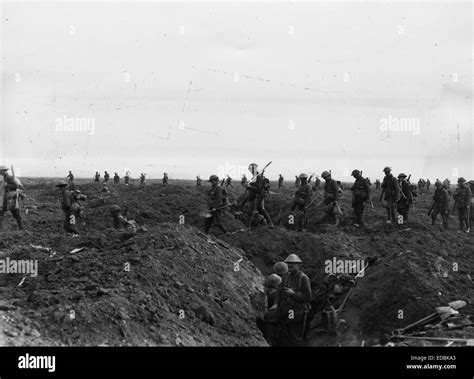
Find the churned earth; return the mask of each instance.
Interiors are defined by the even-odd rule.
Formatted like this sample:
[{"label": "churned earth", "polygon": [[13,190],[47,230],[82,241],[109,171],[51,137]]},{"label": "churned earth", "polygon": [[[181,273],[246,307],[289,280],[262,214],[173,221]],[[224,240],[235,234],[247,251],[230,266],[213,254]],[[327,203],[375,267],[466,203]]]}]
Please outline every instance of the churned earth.
[{"label": "churned earth", "polygon": [[[7,215],[4,232],[0,234],[0,259],[38,261],[38,275],[0,274],[0,345],[22,345],[263,346],[267,344],[254,320],[265,312],[264,279],[274,264],[292,253],[298,254],[304,262],[302,269],[311,279],[313,294],[318,294],[327,276],[328,260],[362,260],[368,267],[355,283],[344,309],[338,316],[344,321],[334,333],[325,332],[317,323],[322,299],[315,296],[307,344],[313,346],[338,345],[374,345],[386,343],[392,331],[405,326],[434,312],[435,308],[456,300],[464,300],[468,304],[459,311],[468,316],[473,314],[474,234],[458,233],[456,216],[451,215],[449,231],[441,230],[440,225],[431,226],[427,213],[433,192],[418,195],[407,224],[386,226],[384,209],[378,201],[379,192],[373,192],[373,208],[369,205],[366,210],[367,228],[359,229],[352,226],[351,191],[343,190],[339,225],[322,224],[323,211],[317,199],[309,210],[306,231],[298,233],[294,230],[290,208],[295,187],[291,183],[279,190],[274,182],[266,207],[278,225],[274,228],[261,225],[248,232],[240,231],[245,226],[233,216],[238,209],[233,206],[223,218],[224,224],[234,234],[224,235],[215,228],[206,236],[202,231],[208,183],[197,189],[192,181],[172,181],[166,186],[151,179],[141,188],[135,180],[129,186],[109,184],[110,193],[102,193],[102,185],[85,180],[77,180],[77,185],[88,198],[83,216],[79,221],[80,236],[74,239],[63,231],[59,196],[52,179],[24,178],[25,196],[21,209],[26,231],[16,231],[14,220]],[[113,228],[109,207],[118,204],[129,219],[133,219],[147,230],[135,234]],[[432,331],[430,335],[463,338],[474,338],[473,327],[467,327],[454,332]],[[228,191],[230,203],[242,197],[245,190],[236,182]],[[345,288],[331,300],[337,308],[350,288]],[[430,344],[425,341],[412,341],[401,344]]]}]

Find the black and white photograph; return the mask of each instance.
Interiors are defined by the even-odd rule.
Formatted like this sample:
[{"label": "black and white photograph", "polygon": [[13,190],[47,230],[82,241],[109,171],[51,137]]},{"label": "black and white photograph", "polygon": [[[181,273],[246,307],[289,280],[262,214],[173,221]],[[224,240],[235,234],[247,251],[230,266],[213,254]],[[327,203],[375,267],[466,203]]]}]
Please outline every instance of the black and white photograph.
[{"label": "black and white photograph", "polygon": [[[83,1],[3,0],[0,4],[0,353],[8,351],[12,359],[0,358],[0,372],[12,366],[19,374],[67,374],[67,363],[58,356],[74,346],[87,356],[109,351],[168,352],[179,362],[181,351],[193,356],[218,346],[220,353],[265,354],[267,361],[280,351],[309,355],[308,364],[321,353],[349,347],[365,356],[369,368],[371,355],[416,350],[391,366],[410,376],[430,372],[439,377],[461,377],[462,356],[474,346],[474,248],[473,7],[473,1],[327,1],[311,0],[159,1]],[[474,375],[472,360],[468,377]]]}]

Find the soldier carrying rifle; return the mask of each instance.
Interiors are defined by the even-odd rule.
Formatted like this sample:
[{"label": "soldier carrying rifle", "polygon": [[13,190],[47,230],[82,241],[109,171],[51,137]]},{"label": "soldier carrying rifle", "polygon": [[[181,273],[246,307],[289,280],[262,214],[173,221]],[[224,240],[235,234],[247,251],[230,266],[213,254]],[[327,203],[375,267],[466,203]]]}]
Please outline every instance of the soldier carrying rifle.
[{"label": "soldier carrying rifle", "polygon": [[432,219],[432,225],[435,225],[437,216],[439,214],[441,215],[443,226],[446,230],[448,228],[449,212],[449,199],[447,190],[445,189],[440,181],[435,181],[435,188],[436,186],[435,192],[433,196],[433,200],[428,214]]},{"label": "soldier carrying rifle", "polygon": [[464,223],[466,226],[466,233],[470,233],[470,208],[472,196],[472,193],[469,185],[465,185],[466,181],[462,176],[458,180],[458,187],[453,195],[455,202],[453,209],[457,209],[458,214],[459,226],[460,230],[464,232]]},{"label": "soldier carrying rifle", "polygon": [[219,186],[219,178],[215,175],[210,175],[209,181],[211,184],[211,188],[208,193],[208,206],[211,213],[205,219],[204,229],[206,234],[208,233],[212,224],[219,228],[223,233],[227,233],[227,231],[223,225],[220,216],[220,210],[225,206],[223,198],[223,194],[221,186]]},{"label": "soldier carrying rifle", "polygon": [[3,178],[3,183],[0,184],[0,197],[2,200],[2,205],[0,208],[0,232],[3,227],[4,214],[8,211],[10,211],[12,215],[16,220],[18,225],[19,230],[23,230],[23,226],[22,219],[20,213],[20,207],[19,200],[23,198],[24,196],[21,191],[23,187],[19,179],[15,177],[12,166],[12,175],[9,175],[8,172],[9,168],[5,166],[1,165],[0,168],[0,174]]}]

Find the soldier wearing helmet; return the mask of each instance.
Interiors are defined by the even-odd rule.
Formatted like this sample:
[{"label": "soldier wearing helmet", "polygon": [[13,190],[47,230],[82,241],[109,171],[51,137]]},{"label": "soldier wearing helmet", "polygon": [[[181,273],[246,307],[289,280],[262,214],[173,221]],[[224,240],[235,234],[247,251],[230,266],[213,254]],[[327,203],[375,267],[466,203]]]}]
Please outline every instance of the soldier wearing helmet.
[{"label": "soldier wearing helmet", "polygon": [[205,233],[208,233],[212,224],[219,228],[223,233],[227,233],[226,227],[225,229],[220,218],[220,210],[224,205],[223,194],[222,189],[219,185],[219,178],[215,175],[210,175],[209,181],[211,184],[211,188],[208,193],[208,207],[210,211],[210,216],[205,218],[204,227]]},{"label": "soldier wearing helmet", "polygon": [[117,172],[115,172],[114,177],[114,182],[115,184],[119,184],[120,182],[120,177]]},{"label": "soldier wearing helmet", "polygon": [[326,206],[326,218],[328,222],[334,224],[337,222],[336,215],[337,200],[338,200],[340,195],[339,188],[337,181],[332,178],[330,172],[324,171],[321,175],[325,181],[324,190],[324,203]]},{"label": "soldier wearing helmet", "polygon": [[202,185],[202,181],[199,175],[197,176],[196,177],[196,187],[201,187]]},{"label": "soldier wearing helmet", "polygon": [[61,204],[65,219],[63,224],[64,228],[67,232],[72,234],[72,237],[78,237],[79,233],[77,226],[77,216],[75,212],[74,205],[75,201],[73,193],[67,189],[67,182],[61,181],[55,185],[61,192],[62,199],[61,200]]},{"label": "soldier wearing helmet", "polygon": [[273,273],[269,275],[265,281],[265,287],[267,298],[267,306],[269,310],[273,305],[274,305],[275,301],[276,292],[278,287],[282,281],[282,278],[278,275],[274,273]]},{"label": "soldier wearing helmet", "polygon": [[364,179],[360,171],[356,169],[353,170],[351,175],[355,178],[355,182],[351,188],[352,194],[352,206],[354,210],[355,218],[354,226],[359,227],[364,226],[364,222],[363,215],[364,215],[365,203],[370,200],[370,196],[371,190],[369,185],[366,179]]},{"label": "soldier wearing helmet", "polygon": [[403,221],[404,223],[408,221],[409,206],[413,203],[413,196],[411,191],[409,182],[407,180],[407,175],[401,172],[398,176],[400,191],[400,197],[397,203],[397,210],[399,214],[403,216]]},{"label": "soldier wearing helmet", "polygon": [[276,263],[275,263],[272,270],[273,272],[281,277],[283,277],[288,271],[288,265],[284,262],[278,262]]},{"label": "soldier wearing helmet", "polygon": [[110,212],[113,218],[114,226],[115,229],[126,229],[127,231],[126,235],[133,235],[137,233],[137,231],[141,232],[145,232],[148,230],[142,226],[138,226],[135,220],[128,219],[123,215],[121,213],[121,208],[117,205],[112,205],[110,208]]},{"label": "soldier wearing helmet", "polygon": [[278,184],[278,188],[279,188],[283,187],[284,177],[280,174],[279,173]]},{"label": "soldier wearing helmet", "polygon": [[0,167],[0,176],[3,180],[3,183],[0,183],[0,197],[2,200],[2,205],[0,208],[0,232],[3,228],[3,224],[4,216],[6,212],[11,211],[12,216],[16,219],[19,230],[23,230],[23,225],[21,216],[20,211],[20,199],[24,197],[21,191],[23,187],[19,179],[12,176],[8,174],[9,167],[2,165]]},{"label": "soldier wearing helmet", "polygon": [[383,170],[385,174],[382,184],[382,192],[380,197],[380,201],[382,201],[382,197],[385,195],[384,199],[386,202],[387,217],[388,217],[387,223],[396,223],[396,205],[399,199],[400,195],[400,190],[397,179],[391,174],[391,168],[386,166]]},{"label": "soldier wearing helmet", "polygon": [[310,280],[307,275],[303,273],[299,268],[303,261],[295,254],[291,254],[283,261],[288,264],[289,271],[282,279],[282,281],[277,290],[275,298],[275,304],[270,309],[277,310],[281,321],[287,326],[289,342],[293,345],[297,345],[301,344],[305,330],[307,317],[310,309],[310,302],[312,297]]},{"label": "soldier wearing helmet", "polygon": [[163,180],[162,178],[163,185],[167,185],[168,184],[168,180],[169,178],[167,173],[164,173],[163,176]]},{"label": "soldier wearing helmet", "polygon": [[130,176],[130,172],[128,171],[126,171],[126,173],[124,177],[124,181],[126,186],[130,185],[129,184]]},{"label": "soldier wearing helmet", "polygon": [[141,173],[140,176],[140,186],[144,186],[145,185],[145,181],[146,177],[144,173]]},{"label": "soldier wearing helmet", "polygon": [[466,180],[461,176],[458,180],[458,186],[453,195],[455,202],[455,206],[457,210],[458,214],[459,226],[461,231],[466,231],[466,234],[470,232],[471,223],[470,216],[470,207],[472,199],[472,193],[470,187],[470,185],[466,185]]},{"label": "soldier wearing helmet", "polygon": [[104,173],[104,183],[107,183],[110,178],[110,176],[108,172],[106,170]]},{"label": "soldier wearing helmet", "polygon": [[99,172],[96,172],[94,178],[94,182],[99,182],[100,180],[100,176]]},{"label": "soldier wearing helmet", "polygon": [[269,184],[269,180],[265,178],[263,174],[258,172],[258,165],[255,163],[251,163],[249,166],[249,170],[252,174],[252,178],[249,183],[247,187],[248,193],[248,197],[244,201],[243,205],[247,200],[250,201],[250,210],[249,221],[247,226],[250,231],[252,224],[254,218],[260,214],[262,214],[266,222],[269,226],[273,226],[273,223],[269,215],[264,206],[264,201],[268,194],[270,185]]},{"label": "soldier wearing helmet", "polygon": [[69,190],[73,191],[75,189],[74,176],[72,173],[72,171],[69,171],[69,173],[66,178],[68,179],[69,183]]},{"label": "soldier wearing helmet", "polygon": [[297,216],[297,231],[303,231],[303,225],[306,226],[306,210],[311,201],[312,190],[308,182],[308,175],[304,173],[299,175],[300,181],[300,185],[298,189],[295,193],[293,204],[291,209],[292,211],[297,208],[301,213]]}]

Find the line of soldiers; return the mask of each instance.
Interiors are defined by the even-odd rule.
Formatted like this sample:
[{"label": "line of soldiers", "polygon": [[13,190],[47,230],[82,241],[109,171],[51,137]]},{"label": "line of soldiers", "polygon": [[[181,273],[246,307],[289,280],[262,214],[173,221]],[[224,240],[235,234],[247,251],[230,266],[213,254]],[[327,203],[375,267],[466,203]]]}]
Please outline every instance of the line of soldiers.
[{"label": "line of soldiers", "polygon": [[418,182],[418,189],[420,189],[420,190],[425,188],[429,191],[431,184],[430,180],[429,179],[425,180],[421,178],[420,178]]}]

